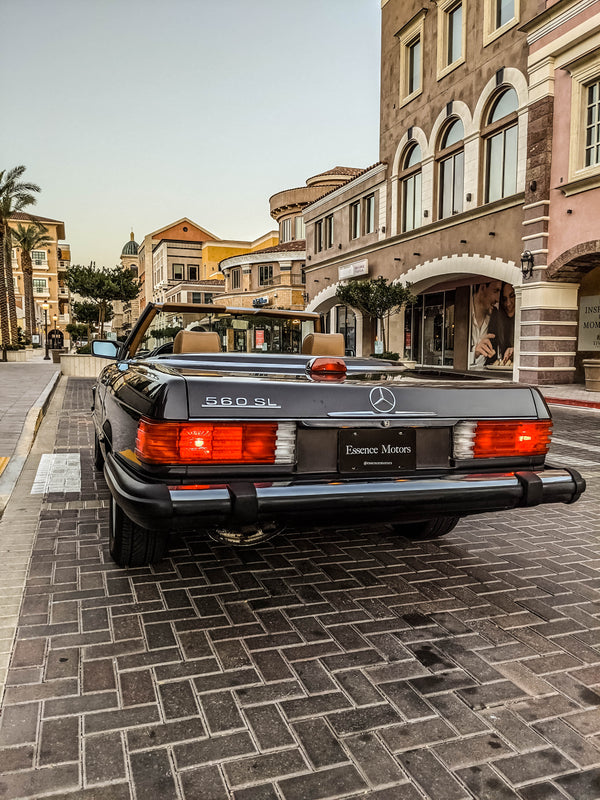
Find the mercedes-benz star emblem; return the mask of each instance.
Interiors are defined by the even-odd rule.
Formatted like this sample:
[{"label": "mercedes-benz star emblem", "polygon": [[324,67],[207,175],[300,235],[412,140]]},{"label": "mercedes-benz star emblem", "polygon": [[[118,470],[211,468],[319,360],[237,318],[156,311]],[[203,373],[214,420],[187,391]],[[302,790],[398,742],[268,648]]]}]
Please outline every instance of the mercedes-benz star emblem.
[{"label": "mercedes-benz star emblem", "polygon": [[369,397],[372,406],[378,413],[388,413],[392,411],[396,404],[396,400],[392,391],[384,387],[376,387],[371,390]]}]

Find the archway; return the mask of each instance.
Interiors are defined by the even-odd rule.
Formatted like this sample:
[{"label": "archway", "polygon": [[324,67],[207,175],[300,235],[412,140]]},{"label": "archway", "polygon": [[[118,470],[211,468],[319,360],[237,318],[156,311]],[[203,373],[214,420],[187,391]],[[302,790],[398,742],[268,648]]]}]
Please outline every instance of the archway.
[{"label": "archway", "polygon": [[[319,292],[310,302],[306,307],[306,310],[318,313],[327,318],[328,328],[331,332],[338,332],[339,321],[336,311],[340,304],[336,297],[336,291],[341,282],[337,282],[328,286]],[[352,309],[355,317],[354,344],[355,355],[362,356],[364,348],[363,341],[364,323],[362,313],[357,309]]]},{"label": "archway", "polygon": [[[404,343],[405,355],[420,364],[457,370],[484,369],[497,364],[509,373],[512,368],[514,353],[518,353],[519,309],[519,290],[523,280],[521,270],[515,263],[473,254],[456,254],[418,264],[396,280],[409,285],[418,299],[414,306],[406,309],[406,318],[404,324]],[[484,357],[479,344],[489,334],[494,334],[487,339],[495,345]]]}]

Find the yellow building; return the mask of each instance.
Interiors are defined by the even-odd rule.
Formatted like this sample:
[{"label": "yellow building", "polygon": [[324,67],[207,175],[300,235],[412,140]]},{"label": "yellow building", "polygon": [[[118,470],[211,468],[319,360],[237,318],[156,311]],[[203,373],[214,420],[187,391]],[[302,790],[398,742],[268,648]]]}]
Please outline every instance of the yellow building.
[{"label": "yellow building", "polygon": [[[65,282],[66,272],[71,262],[70,245],[64,243],[65,233],[64,222],[28,213],[15,213],[9,220],[9,228],[16,229],[20,224],[25,226],[29,223],[36,223],[44,226],[52,243],[47,249],[35,250],[31,253],[33,265],[33,284],[36,328],[34,341],[42,345],[45,319],[47,314],[48,330],[57,329],[63,332],[65,343],[70,339],[65,326],[70,323],[70,294]],[[24,330],[24,312],[25,304],[23,274],[21,266],[21,250],[17,247],[12,247],[12,268],[15,285],[15,298],[17,306],[18,323]],[[48,309],[42,310],[43,303],[48,303]]]},{"label": "yellow building", "polygon": [[218,297],[224,290],[224,277],[219,268],[219,263],[227,258],[277,245],[279,239],[277,231],[271,231],[253,241],[225,240],[219,238],[188,218],[183,218],[145,236],[136,253],[139,277],[142,281],[141,303],[173,301],[190,302],[218,302]]}]

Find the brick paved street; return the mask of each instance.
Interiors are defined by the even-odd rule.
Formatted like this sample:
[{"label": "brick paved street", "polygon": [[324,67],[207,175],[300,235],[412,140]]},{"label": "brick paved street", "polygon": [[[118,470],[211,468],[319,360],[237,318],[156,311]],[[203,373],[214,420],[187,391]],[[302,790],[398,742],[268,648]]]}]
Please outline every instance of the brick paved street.
[{"label": "brick paved street", "polygon": [[[591,800],[600,797],[600,430],[593,412],[556,411],[557,458],[585,458],[588,489],[581,502],[466,519],[445,539],[412,544],[383,529],[312,531],[282,536],[253,550],[235,550],[194,535],[175,541],[168,559],[152,568],[119,570],[107,554],[107,488],[92,464],[89,380],[69,379],[53,452],[81,454],[82,491],[44,495],[0,722],[0,798],[74,798],[108,800],[155,798],[195,800],[312,800],[368,797],[374,800],[460,799]],[[584,439],[590,446],[587,452],[577,448]]]}]

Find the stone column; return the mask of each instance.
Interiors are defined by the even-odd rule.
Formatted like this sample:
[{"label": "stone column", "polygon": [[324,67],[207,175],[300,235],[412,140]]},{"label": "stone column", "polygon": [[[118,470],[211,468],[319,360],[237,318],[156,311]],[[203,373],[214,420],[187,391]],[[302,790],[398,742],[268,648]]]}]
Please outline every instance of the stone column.
[{"label": "stone column", "polygon": [[516,356],[518,360],[518,382],[539,385],[574,383],[575,359],[577,348],[577,325],[579,284],[538,281],[515,287],[520,299],[520,323],[517,319],[520,336]]},{"label": "stone column", "polygon": [[533,99],[529,107],[527,133],[527,160],[523,230],[523,250],[529,250],[533,257],[533,275],[516,288],[520,319],[516,320],[515,339],[520,336],[515,349],[516,377],[521,382],[540,385],[573,383],[577,348],[578,284],[547,281],[552,152],[552,139],[554,108],[553,81],[553,63],[546,59],[530,75],[530,95]]}]

